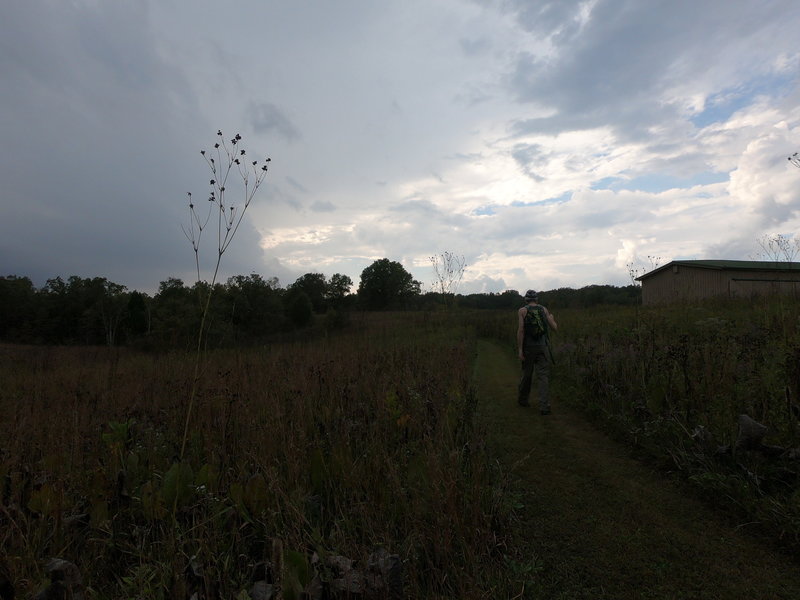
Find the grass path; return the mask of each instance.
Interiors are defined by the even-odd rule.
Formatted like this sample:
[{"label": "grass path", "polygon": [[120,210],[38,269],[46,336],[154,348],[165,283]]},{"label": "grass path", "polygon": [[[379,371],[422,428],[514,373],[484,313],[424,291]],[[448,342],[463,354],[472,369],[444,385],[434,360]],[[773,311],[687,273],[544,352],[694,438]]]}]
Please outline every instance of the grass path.
[{"label": "grass path", "polygon": [[643,599],[800,599],[800,561],[779,553],[753,539],[699,501],[680,491],[679,486],[631,458],[623,447],[603,435],[554,397],[552,415],[541,417],[537,409],[518,407],[515,394],[520,369],[513,355],[495,342],[480,340],[475,373],[479,396],[478,417],[489,428],[491,448],[514,476],[513,489],[520,496],[519,521],[514,550],[521,557],[514,568],[520,575],[519,598],[574,599],[584,598]]}]

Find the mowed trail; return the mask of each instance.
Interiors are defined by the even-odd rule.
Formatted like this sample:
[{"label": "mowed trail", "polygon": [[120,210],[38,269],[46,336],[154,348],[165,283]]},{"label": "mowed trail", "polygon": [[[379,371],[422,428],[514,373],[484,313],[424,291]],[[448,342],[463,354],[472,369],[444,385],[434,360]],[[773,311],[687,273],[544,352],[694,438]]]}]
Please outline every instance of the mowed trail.
[{"label": "mowed trail", "polygon": [[510,352],[496,343],[480,340],[476,362],[476,382],[479,397],[478,418],[490,429],[490,447],[514,476],[513,486],[521,500],[519,531],[515,532],[515,549],[521,553],[516,570],[530,572],[519,580],[520,598],[573,599],[585,598],[756,599],[800,599],[800,559],[775,551],[680,489],[677,485],[630,457],[624,448],[595,429],[578,414],[553,397],[553,414],[541,417],[537,409],[518,407],[515,394],[520,367]]}]

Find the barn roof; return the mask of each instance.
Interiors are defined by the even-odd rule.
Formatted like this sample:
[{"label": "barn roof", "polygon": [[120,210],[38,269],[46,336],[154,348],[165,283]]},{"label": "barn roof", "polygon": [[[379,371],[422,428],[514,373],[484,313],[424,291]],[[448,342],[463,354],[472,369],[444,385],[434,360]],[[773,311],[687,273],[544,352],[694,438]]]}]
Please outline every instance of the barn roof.
[{"label": "barn roof", "polygon": [[736,271],[736,270],[782,272],[800,270],[800,262],[760,261],[720,260],[674,260],[667,264],[657,268],[641,276],[636,278],[637,282],[643,280],[674,266],[684,266],[696,268],[718,270],[727,270]]}]

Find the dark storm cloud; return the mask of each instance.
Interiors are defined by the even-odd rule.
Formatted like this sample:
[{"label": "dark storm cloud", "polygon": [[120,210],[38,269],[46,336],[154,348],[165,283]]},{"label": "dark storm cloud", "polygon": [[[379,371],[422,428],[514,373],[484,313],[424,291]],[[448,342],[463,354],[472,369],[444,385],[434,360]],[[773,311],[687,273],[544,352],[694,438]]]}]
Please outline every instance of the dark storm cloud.
[{"label": "dark storm cloud", "polygon": [[643,136],[650,125],[675,117],[677,108],[659,100],[670,86],[680,85],[682,78],[695,78],[726,53],[742,52],[742,40],[733,34],[739,28],[748,38],[768,40],[775,27],[775,15],[784,9],[797,11],[789,2],[771,2],[761,6],[741,3],[657,1],[651,2],[599,0],[585,19],[580,18],[583,2],[511,2],[520,23],[536,37],[550,39],[554,50],[548,55],[537,56],[529,52],[521,53],[515,60],[509,82],[518,100],[556,109],[557,113],[552,117],[517,121],[515,133],[551,133],[566,129],[577,130],[612,124],[627,137]]},{"label": "dark storm cloud", "polygon": [[480,38],[476,39],[463,39],[459,40],[459,44],[463,52],[468,56],[472,57],[481,55],[490,49],[491,45],[489,41],[484,38]]},{"label": "dark storm cloud", "polygon": [[[70,3],[33,1],[5,6],[0,24],[0,70],[4,83],[0,90],[0,123],[6,139],[11,141],[0,162],[5,217],[0,223],[3,248],[0,271],[30,276],[38,285],[51,276],[103,276],[133,289],[152,290],[169,275],[184,276],[192,270],[192,251],[178,224],[188,219],[187,190],[201,197],[206,193],[208,174],[199,154],[200,145],[213,140],[211,126],[206,140],[198,140],[193,129],[204,122],[195,114],[191,92],[178,70],[163,59],[148,24],[146,5],[117,3]],[[249,266],[252,253],[261,254],[252,230],[244,226],[227,260],[231,266]]]},{"label": "dark storm cloud", "polygon": [[[314,264],[358,278],[353,269],[381,256],[409,261],[422,281],[426,256],[444,249],[467,253],[471,276],[490,285],[521,285],[527,256],[548,256],[534,266],[582,284],[607,272],[596,267],[645,248],[665,256],[671,247],[693,252],[733,235],[755,239],[759,227],[797,228],[797,178],[787,175],[785,155],[798,150],[797,39],[800,5],[794,0],[743,2],[669,0],[484,0],[425,3],[322,2],[314,9],[275,0],[241,0],[235,5],[203,0],[124,2],[30,0],[4,3],[0,11],[0,127],[3,133],[0,238],[0,271],[42,278],[58,275],[100,276],[145,291],[171,275],[194,281],[192,250],[179,225],[189,221],[187,191],[202,204],[212,175],[199,152],[214,145],[217,128],[244,135],[248,156],[273,155],[272,170],[223,261],[224,276],[254,272],[290,281]],[[216,256],[215,238],[206,234],[202,276],[206,278]],[[736,223],[746,221],[750,229],[739,233]]]},{"label": "dark storm cloud", "polygon": [[250,109],[250,118],[254,130],[258,133],[263,134],[274,133],[284,137],[287,141],[292,142],[297,140],[301,137],[299,131],[286,115],[276,106],[270,103],[253,104]]},{"label": "dark storm cloud", "polygon": [[513,0],[506,3],[507,7],[514,12],[519,23],[526,31],[535,32],[541,35],[568,35],[574,31],[577,25],[576,18],[582,5],[586,4],[585,0],[560,0],[533,2],[526,0]]},{"label": "dark storm cloud", "polygon": [[288,175],[285,179],[290,186],[296,190],[305,194],[309,191],[301,184],[293,178]]}]

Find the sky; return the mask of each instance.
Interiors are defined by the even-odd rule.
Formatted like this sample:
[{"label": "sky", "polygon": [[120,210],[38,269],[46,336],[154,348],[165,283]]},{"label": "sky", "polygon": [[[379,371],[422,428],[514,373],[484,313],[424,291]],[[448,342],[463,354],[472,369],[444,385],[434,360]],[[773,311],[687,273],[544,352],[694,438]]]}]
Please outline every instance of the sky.
[{"label": "sky", "polygon": [[[795,0],[386,0],[289,1],[267,0],[13,0],[0,4],[0,178],[0,275],[29,276],[37,287],[57,276],[101,277],[151,295],[170,276],[192,285],[198,276],[192,244],[184,233],[190,222],[187,192],[204,211],[212,175],[206,162],[221,130],[227,145],[237,133],[249,159],[270,158],[269,169],[221,260],[218,281],[254,272],[287,286],[304,273],[346,274],[357,287],[362,270],[381,257],[401,263],[428,291],[436,279],[430,257],[450,253],[465,260],[459,293],[631,284],[630,265],[640,273],[678,259],[753,259],[763,235],[800,236],[800,172],[786,158],[800,149],[800,4]],[[211,280],[219,251],[214,223],[200,237],[200,279]],[[241,214],[245,193],[235,172],[225,198]]]}]

